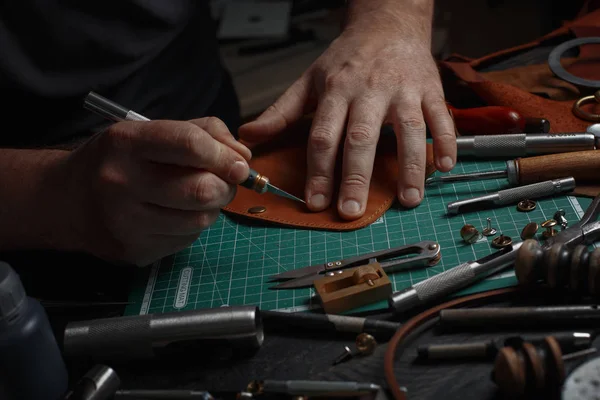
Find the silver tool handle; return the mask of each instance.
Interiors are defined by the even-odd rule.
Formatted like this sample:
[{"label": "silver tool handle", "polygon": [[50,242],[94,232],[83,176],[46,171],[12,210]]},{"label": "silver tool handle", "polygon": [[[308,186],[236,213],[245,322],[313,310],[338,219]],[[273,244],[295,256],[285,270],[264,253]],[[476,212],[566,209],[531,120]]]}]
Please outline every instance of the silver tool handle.
[{"label": "silver tool handle", "polygon": [[574,178],[565,178],[567,179],[545,181],[498,191],[498,197],[494,204],[499,205],[505,205],[517,203],[524,199],[535,199],[553,195],[553,194],[561,192],[565,190],[572,190],[575,186],[575,182]]},{"label": "silver tool handle", "polygon": [[447,213],[451,215],[455,215],[461,212],[469,211],[474,207],[481,206],[490,207],[490,205],[499,206],[517,203],[522,200],[527,199],[536,199],[551,196],[556,194],[568,192],[574,189],[576,185],[575,179],[572,177],[545,181],[527,185],[520,186],[503,190],[493,193],[467,199],[459,200],[447,204]]},{"label": "silver tool handle", "polygon": [[471,266],[471,262],[467,262],[446,271],[424,280],[404,290],[392,294],[389,299],[389,306],[396,312],[402,312],[412,308],[446,296],[457,291],[473,282],[477,277]]},{"label": "silver tool handle", "polygon": [[577,151],[590,150],[595,149],[595,136],[591,133],[567,133],[545,134],[528,134],[521,133],[517,134],[488,135],[466,136],[461,136],[456,139],[458,156],[493,157],[517,157]]}]

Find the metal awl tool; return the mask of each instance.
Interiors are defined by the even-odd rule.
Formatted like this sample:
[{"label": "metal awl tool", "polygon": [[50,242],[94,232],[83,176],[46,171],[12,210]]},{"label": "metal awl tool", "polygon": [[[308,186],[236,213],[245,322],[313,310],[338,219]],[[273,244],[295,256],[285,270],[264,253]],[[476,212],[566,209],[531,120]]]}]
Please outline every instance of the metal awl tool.
[{"label": "metal awl tool", "polygon": [[492,179],[507,179],[511,186],[515,186],[540,182],[551,179],[556,179],[571,176],[579,183],[586,182],[596,182],[600,181],[598,173],[600,166],[600,152],[596,150],[589,150],[531,157],[519,158],[507,161],[505,169],[490,171],[481,171],[464,174],[448,174],[427,178],[426,185]]},{"label": "metal awl tool", "polygon": [[327,275],[333,275],[345,269],[362,266],[374,262],[378,262],[386,273],[423,267],[432,266],[438,263],[441,257],[440,247],[438,243],[433,241],[424,241],[413,244],[406,245],[339,260],[337,260],[293,270],[287,271],[270,277],[270,281],[286,281],[270,288],[272,289],[291,289],[308,287],[312,286],[314,280]]},{"label": "metal awl tool", "polygon": [[585,132],[534,134],[519,133],[514,134],[462,136],[456,138],[458,156],[468,156],[480,158],[499,157],[519,157],[580,151],[597,149],[600,143],[600,124],[589,125]]},{"label": "metal awl tool", "polygon": [[529,199],[531,200],[569,192],[575,189],[576,183],[573,177],[545,181],[523,186],[519,186],[472,198],[460,200],[452,202],[447,205],[447,213],[451,215],[499,206],[515,204],[524,199]]},{"label": "metal awl tool", "polygon": [[[107,119],[115,122],[126,121],[149,121],[151,120],[110,100],[93,92],[89,92],[84,101],[84,108],[96,113],[101,116]],[[258,193],[262,194],[267,192],[305,204],[305,201],[271,184],[267,177],[250,168],[250,172],[248,178],[240,185],[246,188],[253,190]]]}]

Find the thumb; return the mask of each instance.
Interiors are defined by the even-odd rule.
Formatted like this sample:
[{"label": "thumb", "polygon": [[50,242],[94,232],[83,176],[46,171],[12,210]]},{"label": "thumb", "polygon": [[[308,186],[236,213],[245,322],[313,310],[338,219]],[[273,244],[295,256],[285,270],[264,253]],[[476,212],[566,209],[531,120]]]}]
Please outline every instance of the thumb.
[{"label": "thumb", "polygon": [[257,144],[265,142],[284,131],[300,119],[315,106],[315,102],[311,98],[311,79],[305,74],[296,81],[270,106],[255,120],[241,126],[238,130],[239,137],[244,144]]}]

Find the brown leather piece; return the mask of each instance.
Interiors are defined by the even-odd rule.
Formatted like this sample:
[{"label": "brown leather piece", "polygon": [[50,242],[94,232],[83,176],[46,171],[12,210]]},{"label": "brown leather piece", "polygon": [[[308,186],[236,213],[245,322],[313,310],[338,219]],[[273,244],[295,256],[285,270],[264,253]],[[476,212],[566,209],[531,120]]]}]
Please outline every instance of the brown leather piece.
[{"label": "brown leather piece", "polygon": [[[245,188],[239,188],[233,201],[222,210],[230,216],[242,219],[255,220],[281,226],[338,231],[347,231],[361,228],[370,224],[385,213],[395,201],[397,194],[398,168],[395,137],[382,136],[379,142],[376,159],[374,165],[367,206],[363,217],[352,221],[343,220],[338,214],[336,201],[332,202],[329,208],[321,212],[313,212],[301,203],[268,193],[260,194]],[[253,156],[249,164],[252,168],[268,177],[274,185],[304,200],[304,193],[306,176],[307,144],[310,121],[304,121],[300,126],[272,141],[252,148]],[[427,177],[435,171],[432,146],[427,144]],[[339,187],[342,157],[338,157],[336,168],[336,191]],[[247,210],[260,205],[267,209],[263,213],[253,214]],[[333,199],[337,199],[336,192]]]}]

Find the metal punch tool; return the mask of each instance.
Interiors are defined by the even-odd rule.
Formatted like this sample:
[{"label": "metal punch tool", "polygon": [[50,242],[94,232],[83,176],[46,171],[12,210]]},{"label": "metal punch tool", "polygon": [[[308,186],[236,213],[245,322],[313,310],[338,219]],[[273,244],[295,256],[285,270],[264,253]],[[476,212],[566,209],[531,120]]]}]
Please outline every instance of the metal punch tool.
[{"label": "metal punch tool", "polygon": [[[400,291],[393,293],[389,299],[389,308],[398,314],[443,298],[487,277],[514,265],[519,250],[524,242],[519,242],[475,261],[469,261],[431,277]],[[554,243],[561,243],[570,248],[582,244],[589,245],[600,240],[600,223],[597,219],[600,212],[600,194],[592,202],[580,220],[566,229],[547,239],[542,245],[542,249],[549,249]]]},{"label": "metal punch tool", "polygon": [[270,288],[273,289],[290,289],[311,287],[314,280],[324,276],[332,276],[338,271],[370,264],[377,261],[386,273],[423,267],[432,266],[438,263],[441,257],[440,247],[438,243],[434,241],[422,241],[414,244],[405,245],[339,260],[332,261],[324,263],[284,272],[270,277],[270,281],[285,281]]}]

